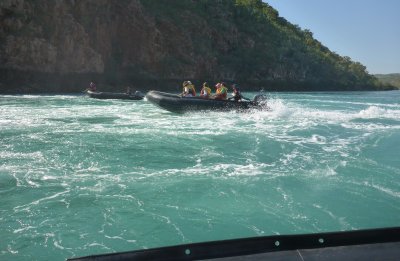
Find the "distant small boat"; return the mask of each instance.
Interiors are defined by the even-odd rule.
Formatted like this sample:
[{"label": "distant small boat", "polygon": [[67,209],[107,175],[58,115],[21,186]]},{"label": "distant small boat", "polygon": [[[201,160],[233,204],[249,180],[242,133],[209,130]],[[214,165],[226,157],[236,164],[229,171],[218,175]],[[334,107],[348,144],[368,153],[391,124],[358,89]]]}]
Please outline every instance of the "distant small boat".
[{"label": "distant small boat", "polygon": [[87,93],[89,97],[99,99],[113,99],[132,100],[141,100],[144,98],[144,94],[139,91],[136,91],[136,92],[132,94],[124,93],[102,92],[97,92],[89,91],[88,89]]},{"label": "distant small boat", "polygon": [[244,100],[239,102],[232,100],[220,100],[210,99],[198,97],[182,97],[178,95],[174,94],[156,91],[149,91],[146,95],[147,100],[156,105],[166,110],[177,113],[183,113],[189,111],[193,111],[212,110],[221,111],[238,110],[240,111],[252,109],[259,109],[268,108],[266,105],[266,97],[260,94],[256,96],[252,101],[246,101]]}]

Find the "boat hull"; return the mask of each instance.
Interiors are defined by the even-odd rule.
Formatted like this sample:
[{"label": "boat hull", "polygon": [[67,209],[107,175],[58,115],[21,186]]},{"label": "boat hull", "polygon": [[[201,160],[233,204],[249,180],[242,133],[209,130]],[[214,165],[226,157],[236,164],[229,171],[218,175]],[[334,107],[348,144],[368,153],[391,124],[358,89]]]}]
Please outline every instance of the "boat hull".
[{"label": "boat hull", "polygon": [[400,227],[388,228],[374,229],[319,233],[313,234],[298,234],[267,236],[195,243],[146,249],[115,253],[88,256],[68,259],[70,261],[81,261],[94,260],[98,261],[129,260],[175,260],[179,261],[194,260],[217,260],[221,261],[246,260],[296,260],[300,261],[317,260],[398,260],[400,255]]},{"label": "boat hull", "polygon": [[184,113],[190,111],[203,111],[205,110],[222,111],[238,110],[240,111],[252,109],[262,108],[262,106],[252,101],[244,101],[238,102],[231,100],[223,100],[207,99],[199,97],[182,97],[178,95],[163,92],[155,91],[149,91],[146,95],[146,99],[150,102],[162,108],[171,112],[180,113]]},{"label": "boat hull", "polygon": [[90,98],[101,99],[111,99],[130,100],[141,100],[145,97],[143,95],[139,95],[123,93],[104,92],[97,92],[87,91],[87,93]]}]

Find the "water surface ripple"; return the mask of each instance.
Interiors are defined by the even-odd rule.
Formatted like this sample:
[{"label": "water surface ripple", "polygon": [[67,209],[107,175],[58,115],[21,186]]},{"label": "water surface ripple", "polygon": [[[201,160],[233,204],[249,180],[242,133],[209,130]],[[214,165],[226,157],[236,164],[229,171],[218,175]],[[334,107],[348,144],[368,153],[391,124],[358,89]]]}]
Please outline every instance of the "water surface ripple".
[{"label": "water surface ripple", "polygon": [[224,112],[199,112],[181,115],[166,112],[145,101],[94,100],[80,95],[46,95],[0,96],[0,253],[0,260],[64,260],[71,257],[213,240],[281,234],[307,233],[398,226],[400,218],[400,164],[398,151],[400,147],[400,92],[341,92],[335,93],[282,93],[269,95],[270,111],[252,111],[248,113]]}]

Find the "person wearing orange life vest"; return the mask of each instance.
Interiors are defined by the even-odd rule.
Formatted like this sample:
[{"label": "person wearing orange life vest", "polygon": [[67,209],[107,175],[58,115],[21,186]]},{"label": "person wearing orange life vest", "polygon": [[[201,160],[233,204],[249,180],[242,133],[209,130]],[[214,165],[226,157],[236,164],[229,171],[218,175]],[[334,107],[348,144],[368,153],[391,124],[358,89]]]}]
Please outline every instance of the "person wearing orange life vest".
[{"label": "person wearing orange life vest", "polygon": [[183,91],[181,95],[183,97],[195,97],[196,95],[195,87],[194,86],[191,82],[192,81],[184,81],[183,84]]},{"label": "person wearing orange life vest", "polygon": [[214,99],[221,100],[226,100],[227,98],[227,91],[226,84],[223,82],[219,83],[218,83],[214,86],[218,89],[216,89],[216,93]]},{"label": "person wearing orange life vest", "polygon": [[202,88],[200,93],[200,97],[205,98],[209,98],[211,93],[211,89],[208,86],[207,82],[204,82],[203,84],[203,88]]}]

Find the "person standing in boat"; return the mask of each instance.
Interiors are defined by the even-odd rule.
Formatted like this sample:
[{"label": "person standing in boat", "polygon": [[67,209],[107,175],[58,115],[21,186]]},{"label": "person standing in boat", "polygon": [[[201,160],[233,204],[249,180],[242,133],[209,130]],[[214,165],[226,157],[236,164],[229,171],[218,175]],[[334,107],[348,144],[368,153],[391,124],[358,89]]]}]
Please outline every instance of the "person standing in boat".
[{"label": "person standing in boat", "polygon": [[226,100],[227,98],[227,91],[226,84],[223,82],[219,83],[218,83],[214,86],[218,89],[216,89],[216,93],[214,99],[219,100]]},{"label": "person standing in boat", "polygon": [[200,93],[200,97],[205,98],[209,98],[211,93],[211,89],[209,87],[207,82],[204,82],[203,84],[203,88],[202,88]]},{"label": "person standing in boat", "polygon": [[196,95],[195,86],[190,82],[192,81],[184,81],[183,84],[183,91],[181,95],[183,97],[195,97]]},{"label": "person standing in boat", "polygon": [[90,82],[90,84],[88,90],[94,92],[98,91],[97,90],[96,86],[94,82]]}]

